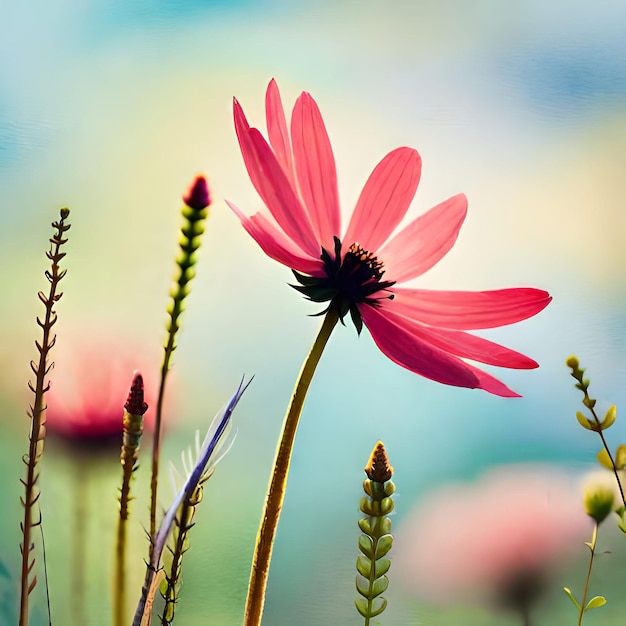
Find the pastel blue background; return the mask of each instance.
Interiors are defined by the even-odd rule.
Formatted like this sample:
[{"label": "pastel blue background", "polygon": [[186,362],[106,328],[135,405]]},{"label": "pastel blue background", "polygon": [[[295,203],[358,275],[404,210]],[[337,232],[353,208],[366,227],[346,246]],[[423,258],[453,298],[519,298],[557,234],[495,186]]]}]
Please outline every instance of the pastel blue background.
[{"label": "pastel blue background", "polygon": [[[0,364],[2,392],[2,564],[17,575],[20,457],[26,450],[28,361],[32,358],[46,243],[59,206],[72,208],[64,297],[59,306],[59,342],[84,325],[133,336],[153,347],[163,342],[166,303],[178,238],[180,195],[198,171],[208,175],[214,202],[179,340],[172,381],[177,400],[164,455],[175,460],[196,428],[203,428],[245,373],[257,376],[237,411],[238,439],[207,487],[192,538],[177,623],[186,626],[211,617],[217,625],[240,624],[254,538],[282,417],[299,369],[318,328],[317,310],[288,287],[290,272],[264,256],[225,205],[224,197],[251,214],[261,206],[243,166],[232,125],[232,96],[238,97],[252,125],[264,125],[263,98],[268,79],[277,78],[287,108],[303,89],[312,93],[322,110],[335,152],[345,220],[371,168],[391,149],[405,144],[419,149],[425,166],[411,216],[462,190],[469,197],[469,214],[456,246],[438,266],[414,284],[431,288],[481,289],[532,285],[550,290],[555,301],[537,318],[483,334],[536,358],[542,367],[534,372],[494,372],[525,397],[515,401],[439,386],[401,369],[381,355],[365,331],[359,340],[352,329],[340,328],[331,339],[311,389],[302,420],[271,573],[265,624],[362,624],[352,606],[357,510],[363,466],[375,441],[384,440],[396,471],[398,491],[396,525],[425,492],[449,481],[468,480],[498,463],[537,461],[564,464],[576,474],[590,467],[598,442],[574,422],[579,402],[563,360],[574,351],[588,368],[601,409],[624,402],[626,332],[624,178],[626,164],[626,5],[616,0],[600,3],[463,1],[141,2],[59,1],[0,4],[0,265],[2,273]],[[69,574],[75,462],[51,448],[42,471],[54,623],[71,624]],[[107,624],[112,532],[118,468],[113,460],[82,472],[90,552],[86,556],[89,624]],[[457,624],[456,608],[426,610],[392,591],[393,602],[383,624]],[[137,560],[143,556],[142,530],[147,504],[141,497],[150,463],[145,457],[137,485]],[[618,591],[590,624],[615,624],[623,609]],[[570,608],[557,592],[543,619],[574,620]],[[506,618],[464,610],[463,619],[503,625]],[[624,546],[617,542],[606,568],[623,566]],[[610,434],[614,445],[626,439],[620,418]],[[599,591],[611,594],[609,575]],[[164,478],[163,506],[169,497]]]}]

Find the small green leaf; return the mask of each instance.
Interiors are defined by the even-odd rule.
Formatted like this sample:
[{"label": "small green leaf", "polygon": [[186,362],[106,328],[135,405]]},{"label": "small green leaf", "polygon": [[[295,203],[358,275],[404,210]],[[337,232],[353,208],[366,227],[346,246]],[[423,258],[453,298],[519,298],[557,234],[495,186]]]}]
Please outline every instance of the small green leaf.
[{"label": "small green leaf", "polygon": [[361,535],[358,540],[358,546],[360,551],[364,554],[371,559],[374,559],[374,550],[373,541],[370,537],[365,535]]},{"label": "small green leaf", "polygon": [[365,618],[369,617],[368,608],[368,600],[363,598],[359,598],[355,600],[355,605],[358,612]]},{"label": "small green leaf", "polygon": [[384,535],[378,540],[375,553],[374,560],[377,560],[387,554],[392,547],[393,539],[393,535]]},{"label": "small green leaf", "polygon": [[597,453],[596,458],[599,463],[606,468],[613,471],[614,467],[610,456],[606,449],[602,449]]},{"label": "small green leaf", "polygon": [[585,607],[585,611],[603,606],[607,603],[606,598],[602,596],[596,596],[589,600],[589,601]]},{"label": "small green leaf", "polygon": [[384,488],[384,492],[386,496],[391,496],[395,491],[395,484],[390,480],[385,483]]},{"label": "small green leaf", "polygon": [[387,600],[384,598],[374,598],[371,602],[371,607],[368,611],[368,600],[361,598],[355,599],[355,605],[359,613],[364,617],[375,617],[381,614],[385,609],[387,605]]},{"label": "small green leaf", "polygon": [[387,605],[387,599],[380,597],[372,599],[372,606],[369,615],[371,617],[375,617],[381,614],[385,609]]},{"label": "small green leaf", "polygon": [[612,405],[607,411],[604,419],[601,424],[601,429],[603,430],[607,429],[615,422],[616,418],[616,406]]},{"label": "small green leaf", "polygon": [[365,514],[371,516],[372,516],[376,513],[372,507],[372,502],[366,497],[362,497],[360,503],[360,510]]},{"label": "small green leaf", "polygon": [[617,447],[615,458],[615,463],[618,469],[622,469],[626,467],[626,445],[622,444]]},{"label": "small green leaf", "polygon": [[382,576],[373,582],[371,590],[370,597],[374,597],[379,595],[383,593],[387,590],[389,584],[389,580],[386,576]]},{"label": "small green leaf", "polygon": [[369,519],[370,518],[361,518],[358,522],[359,527],[362,532],[368,535],[372,534],[371,533],[371,525]]},{"label": "small green leaf", "polygon": [[356,565],[357,570],[360,574],[366,578],[369,578],[370,574],[372,570],[372,561],[367,557],[362,555],[358,555]]},{"label": "small green leaf", "polygon": [[387,515],[392,512],[394,508],[394,502],[390,497],[386,497],[381,500],[380,507],[382,515]]},{"label": "small green leaf", "polygon": [[585,417],[583,413],[579,411],[576,412],[576,417],[581,426],[582,426],[586,429],[591,430],[593,430],[592,422],[586,417]]},{"label": "small green leaf", "polygon": [[380,535],[381,536],[390,534],[391,530],[391,521],[388,517],[384,517],[380,519],[379,529]]},{"label": "small green leaf", "polygon": [[356,588],[359,594],[366,598],[374,597],[371,592],[369,580],[357,574],[355,581]]},{"label": "small green leaf", "polygon": [[577,601],[574,597],[570,589],[566,587],[563,587],[563,589],[566,594],[570,599],[577,609],[578,610],[580,611],[581,607]]}]

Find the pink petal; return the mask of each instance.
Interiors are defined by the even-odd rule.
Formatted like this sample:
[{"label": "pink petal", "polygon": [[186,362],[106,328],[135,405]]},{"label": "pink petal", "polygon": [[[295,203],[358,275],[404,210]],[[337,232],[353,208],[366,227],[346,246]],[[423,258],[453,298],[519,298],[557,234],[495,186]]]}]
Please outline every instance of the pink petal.
[{"label": "pink petal", "polygon": [[395,298],[392,304],[394,312],[429,325],[460,330],[472,330],[497,327],[515,323],[533,316],[545,308],[552,299],[548,292],[532,288],[515,288],[477,292],[463,291],[440,291],[398,288],[394,287]]},{"label": "pink petal", "polygon": [[415,320],[397,314],[395,305],[395,301],[384,301],[380,310],[389,318],[398,324],[406,326],[412,334],[421,339],[444,351],[457,356],[481,362],[486,364],[515,369],[532,369],[538,367],[538,363],[525,355],[483,338],[461,331],[426,326]]},{"label": "pink petal", "polygon": [[502,397],[522,397],[520,394],[511,389],[498,379],[491,375],[473,366],[469,366],[470,368],[479,379],[479,383],[478,387],[494,395]]},{"label": "pink petal", "polygon": [[479,386],[478,378],[473,374],[469,366],[459,359],[445,352],[418,338],[403,325],[391,319],[384,311],[366,304],[359,306],[359,311],[376,344],[383,353],[396,363],[412,371],[432,380],[450,385],[469,388],[475,388]]},{"label": "pink petal", "polygon": [[262,214],[258,213],[250,217],[245,216],[232,202],[226,201],[228,205],[239,218],[246,230],[269,257],[288,267],[313,276],[322,275],[323,273],[321,260],[304,255],[300,249],[277,227]]},{"label": "pink petal", "polygon": [[309,219],[273,152],[257,128],[250,128],[239,104],[235,99],[234,104],[235,126],[244,161],[252,183],[274,218],[286,235],[304,251],[312,255],[319,255],[320,247],[314,236]]},{"label": "pink petal", "polygon": [[265,102],[266,106],[266,118],[269,142],[275,154],[293,189],[297,188],[295,180],[292,155],[292,151],[283,107],[279,90],[275,80],[271,79],[267,89]]},{"label": "pink petal", "polygon": [[345,236],[343,240],[347,247],[356,241],[367,250],[376,251],[385,242],[405,215],[415,194],[421,176],[421,158],[416,150],[404,146],[387,154],[371,173],[360,195]]},{"label": "pink petal", "polygon": [[387,279],[399,282],[407,281],[424,273],[435,265],[454,245],[467,212],[467,199],[464,194],[458,194],[436,206],[414,220],[399,233],[380,251],[379,258],[384,262]]},{"label": "pink petal", "polygon": [[518,397],[519,395],[495,378],[428,342],[414,332],[414,325],[409,324],[402,318],[390,315],[383,309],[377,309],[369,305],[360,305],[359,310],[377,346],[394,362],[412,371],[437,382],[460,387],[473,388],[480,388],[493,394],[505,397]]},{"label": "pink petal", "polygon": [[299,189],[318,240],[327,250],[332,250],[334,245],[333,236],[340,236],[340,213],[335,162],[331,146],[320,111],[310,94],[303,92],[295,103],[291,123],[291,133],[295,166]]}]

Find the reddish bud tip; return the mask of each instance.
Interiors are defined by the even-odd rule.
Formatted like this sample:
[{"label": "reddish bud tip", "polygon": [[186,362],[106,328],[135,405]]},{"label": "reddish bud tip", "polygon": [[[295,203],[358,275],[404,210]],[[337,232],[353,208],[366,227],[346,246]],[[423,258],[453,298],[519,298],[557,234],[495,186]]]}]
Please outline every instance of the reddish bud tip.
[{"label": "reddish bud tip", "polygon": [[149,407],[144,400],[144,388],[142,375],[136,370],[133,375],[133,379],[127,400],[124,407],[127,412],[132,415],[143,415]]},{"label": "reddish bud tip", "polygon": [[205,177],[201,175],[197,175],[187,192],[183,197],[184,203],[189,207],[196,210],[201,210],[209,206],[211,202],[207,181]]},{"label": "reddish bud tip", "polygon": [[382,442],[379,441],[374,448],[371,454],[370,459],[365,469],[365,471],[369,479],[376,482],[383,483],[390,480],[393,474],[393,469],[389,463],[386,451]]}]

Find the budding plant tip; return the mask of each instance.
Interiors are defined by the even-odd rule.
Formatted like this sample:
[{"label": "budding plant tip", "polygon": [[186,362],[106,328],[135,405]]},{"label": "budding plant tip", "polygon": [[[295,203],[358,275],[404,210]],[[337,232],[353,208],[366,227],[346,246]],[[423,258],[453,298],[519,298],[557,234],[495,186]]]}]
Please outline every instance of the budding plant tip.
[{"label": "budding plant tip", "polygon": [[199,174],[194,180],[183,198],[184,204],[195,210],[202,210],[208,207],[211,203],[211,201],[206,178]]}]

